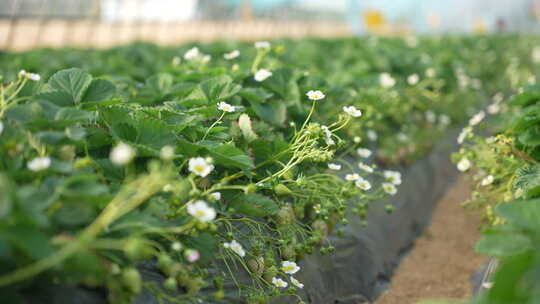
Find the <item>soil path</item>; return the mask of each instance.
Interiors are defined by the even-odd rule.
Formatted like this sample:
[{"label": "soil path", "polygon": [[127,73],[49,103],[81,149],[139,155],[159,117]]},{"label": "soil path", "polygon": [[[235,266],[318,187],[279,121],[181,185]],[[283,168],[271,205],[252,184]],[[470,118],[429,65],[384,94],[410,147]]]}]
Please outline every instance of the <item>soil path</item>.
[{"label": "soil path", "polygon": [[475,253],[473,246],[479,238],[480,234],[478,230],[479,221],[477,216],[458,205],[470,196],[470,186],[465,178],[460,177],[440,201],[434,213],[431,225],[417,241],[412,252],[403,260],[392,279],[390,288],[377,300],[376,304],[413,304],[426,299],[465,299],[471,296],[471,276],[487,259]]}]

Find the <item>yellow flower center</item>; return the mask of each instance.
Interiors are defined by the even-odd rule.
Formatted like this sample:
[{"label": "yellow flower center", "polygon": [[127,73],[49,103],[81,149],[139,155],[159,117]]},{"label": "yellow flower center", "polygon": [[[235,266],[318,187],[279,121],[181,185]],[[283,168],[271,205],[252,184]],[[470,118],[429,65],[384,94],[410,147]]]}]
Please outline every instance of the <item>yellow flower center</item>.
[{"label": "yellow flower center", "polygon": [[194,168],[195,171],[199,173],[202,173],[204,170],[204,166],[200,165],[196,165]]}]

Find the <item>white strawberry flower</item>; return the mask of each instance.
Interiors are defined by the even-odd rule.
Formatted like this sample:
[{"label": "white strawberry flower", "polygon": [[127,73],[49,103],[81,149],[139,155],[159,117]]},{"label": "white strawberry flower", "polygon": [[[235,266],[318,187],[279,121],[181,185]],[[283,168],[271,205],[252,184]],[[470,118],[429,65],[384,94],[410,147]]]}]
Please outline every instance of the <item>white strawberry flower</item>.
[{"label": "white strawberry flower", "polygon": [[216,215],[216,213],[215,209],[209,206],[205,201],[200,200],[187,204],[187,210],[189,214],[201,222],[209,222],[215,219]]},{"label": "white strawberry flower", "polygon": [[171,244],[171,248],[174,252],[175,251],[179,252],[182,248],[183,247],[181,243],[177,241],[176,241]]},{"label": "white strawberry flower", "polygon": [[397,139],[401,142],[407,142],[409,139],[408,135],[404,133],[398,133],[397,135]]},{"label": "white strawberry flower", "polygon": [[359,148],[358,147],[357,152],[360,157],[366,158],[369,158],[372,154],[371,150],[364,148]]},{"label": "white strawberry flower", "polygon": [[323,93],[319,90],[311,90],[306,93],[306,94],[309,99],[313,101],[321,100],[325,98],[326,97],[324,93]]},{"label": "white strawberry flower", "polygon": [[283,261],[281,266],[281,270],[287,274],[294,274],[300,270],[300,268],[295,262],[291,261]]},{"label": "white strawberry flower", "polygon": [[174,157],[175,150],[173,146],[167,145],[166,145],[162,147],[160,151],[160,158],[164,160],[172,160]]},{"label": "white strawberry flower", "polygon": [[397,189],[393,183],[384,183],[383,182],[382,187],[384,191],[385,192],[391,195],[395,195],[397,193]]},{"label": "white strawberry flower", "polygon": [[334,170],[338,171],[341,170],[342,166],[340,164],[330,163],[329,162],[328,167],[330,170]]},{"label": "white strawberry flower", "polygon": [[382,73],[379,77],[379,81],[380,85],[384,88],[391,88],[395,86],[396,82],[396,80],[388,73]]},{"label": "white strawberry flower", "polygon": [[426,76],[430,78],[434,78],[436,75],[436,70],[433,68],[428,68],[426,71]]},{"label": "white strawberry flower", "polygon": [[244,257],[246,255],[245,251],[240,243],[239,243],[235,240],[230,241],[232,242],[227,243],[227,242],[223,244],[224,247],[230,249],[240,256],[240,257]]},{"label": "white strawberry flower", "polygon": [[408,75],[407,81],[409,85],[413,86],[417,84],[418,84],[418,83],[420,79],[418,74],[413,74],[409,76]]},{"label": "white strawberry flower", "polygon": [[266,41],[257,41],[256,43],[255,41],[255,45],[254,43],[256,49],[270,49],[270,42]]},{"label": "white strawberry flower", "polygon": [[191,158],[189,161],[188,167],[189,171],[199,176],[204,177],[205,177],[210,174],[210,173],[214,168],[214,167],[210,162],[205,159],[201,157],[197,157],[195,158]]},{"label": "white strawberry flower", "polygon": [[266,69],[260,69],[255,73],[254,78],[257,82],[261,82],[272,76],[273,74],[272,72]]},{"label": "white strawberry flower", "polygon": [[205,55],[201,57],[201,61],[202,63],[206,63],[210,62],[211,58],[212,58],[211,55]]},{"label": "white strawberry flower", "polygon": [[353,142],[356,143],[360,143],[362,141],[361,137],[357,136],[356,136],[353,138]]},{"label": "white strawberry flower", "polygon": [[486,186],[492,184],[494,180],[494,177],[491,175],[486,176],[483,180],[482,178],[481,184],[482,186]]},{"label": "white strawberry flower", "polygon": [[464,157],[459,161],[457,165],[457,169],[462,172],[469,170],[472,164],[468,158]]},{"label": "white strawberry flower", "polygon": [[317,204],[313,206],[313,208],[316,214],[320,214],[322,210],[322,208],[321,204]]},{"label": "white strawberry flower", "polygon": [[362,116],[362,112],[355,107],[353,106],[345,106],[344,108],[343,106],[343,111],[349,115],[356,118]]},{"label": "white strawberry flower", "polygon": [[134,148],[133,148],[127,144],[121,142],[112,149],[109,157],[112,163],[118,166],[122,166],[127,164],[131,162],[135,156],[136,152]]},{"label": "white strawberry flower", "polygon": [[440,125],[445,126],[445,127],[450,125],[451,123],[451,119],[448,115],[442,114],[439,117],[439,121]]},{"label": "white strawberry flower", "polygon": [[532,52],[532,58],[534,63],[540,63],[540,46],[535,46]]},{"label": "white strawberry flower", "polygon": [[32,171],[36,172],[44,170],[49,168],[51,164],[51,159],[48,157],[37,157],[27,163],[27,168]]},{"label": "white strawberry flower", "polygon": [[283,280],[279,278],[273,277],[272,280],[272,284],[277,287],[280,288],[286,288],[288,285],[288,283]]},{"label": "white strawberry flower", "polygon": [[227,102],[222,101],[217,104],[218,109],[225,112],[235,112],[236,109],[235,106],[233,106],[227,103]]},{"label": "white strawberry flower", "polygon": [[480,111],[480,112],[474,115],[469,121],[469,125],[474,126],[480,123],[485,117],[485,113],[484,111]]},{"label": "white strawberry flower", "polygon": [[385,172],[384,170],[384,175],[387,181],[395,185],[400,185],[402,182],[401,177],[401,173],[397,171],[393,171],[387,170]]},{"label": "white strawberry flower", "polygon": [[236,58],[239,57],[240,53],[240,51],[238,50],[233,50],[233,51],[229,53],[225,53],[224,56],[223,56],[225,60],[231,60]]},{"label": "white strawberry flower", "polygon": [[359,162],[358,166],[360,169],[369,173],[373,173],[374,171],[374,169],[370,166],[366,164],[362,163],[364,162]]},{"label": "white strawberry flower", "polygon": [[429,110],[425,112],[425,116],[427,121],[430,123],[435,123],[437,119],[437,118],[436,114],[432,111]]},{"label": "white strawberry flower", "polygon": [[221,193],[219,192],[212,192],[214,193],[210,193],[208,196],[209,199],[212,200],[216,201],[221,199]]},{"label": "white strawberry flower", "polygon": [[298,288],[302,289],[304,286],[304,284],[303,284],[293,277],[290,277],[290,280],[293,285]]},{"label": "white strawberry flower", "polygon": [[371,189],[371,185],[370,182],[362,178],[359,178],[355,183],[356,186],[362,190],[366,191]]},{"label": "white strawberry flower", "polygon": [[373,130],[368,130],[367,132],[367,136],[370,141],[375,141],[379,138],[378,137],[377,133]]},{"label": "white strawberry flower", "polygon": [[345,180],[348,181],[355,181],[359,179],[360,179],[360,178],[359,174],[355,173],[351,174],[346,174],[345,176]]},{"label": "white strawberry flower", "polygon": [[199,50],[197,47],[193,47],[184,54],[184,59],[190,61],[194,60],[200,57],[201,55],[200,51]]},{"label": "white strawberry flower", "polygon": [[500,112],[501,108],[501,106],[497,103],[492,103],[494,104],[490,104],[487,108],[487,112],[492,115],[494,115]]}]

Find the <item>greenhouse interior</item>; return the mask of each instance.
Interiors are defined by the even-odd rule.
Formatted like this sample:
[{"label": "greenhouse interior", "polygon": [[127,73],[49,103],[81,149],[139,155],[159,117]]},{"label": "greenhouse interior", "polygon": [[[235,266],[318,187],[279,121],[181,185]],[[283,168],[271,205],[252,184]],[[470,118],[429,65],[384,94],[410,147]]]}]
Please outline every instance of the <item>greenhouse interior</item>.
[{"label": "greenhouse interior", "polygon": [[0,0],[0,304],[21,304],[539,304],[540,295],[540,0]]}]

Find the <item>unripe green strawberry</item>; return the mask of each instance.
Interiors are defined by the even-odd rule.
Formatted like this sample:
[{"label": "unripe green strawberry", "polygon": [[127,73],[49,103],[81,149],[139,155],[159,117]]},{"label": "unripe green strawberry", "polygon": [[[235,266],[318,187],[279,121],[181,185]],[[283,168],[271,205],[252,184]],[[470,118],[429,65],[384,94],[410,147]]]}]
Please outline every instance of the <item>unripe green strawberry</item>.
[{"label": "unripe green strawberry", "polygon": [[135,294],[139,294],[142,288],[142,281],[141,276],[138,270],[132,267],[131,267],[124,269],[122,273],[122,280],[124,284],[131,292]]},{"label": "unripe green strawberry", "polygon": [[295,214],[298,219],[304,219],[305,215],[305,204],[301,204],[297,203],[298,204],[294,204],[293,209]]},{"label": "unripe green strawberry", "polygon": [[187,290],[187,294],[190,296],[194,296],[199,293],[199,292],[202,288],[204,284],[204,282],[202,278],[196,277],[197,278],[193,278],[187,282],[186,286],[185,286]]},{"label": "unripe green strawberry", "polygon": [[172,291],[176,291],[178,286],[176,278],[170,277],[165,280],[164,285],[165,289]]},{"label": "unripe green strawberry", "polygon": [[171,275],[172,266],[174,262],[170,256],[166,254],[161,254],[158,258],[158,266],[160,270],[164,273],[168,275]]},{"label": "unripe green strawberry", "polygon": [[329,232],[329,228],[326,222],[320,219],[313,222],[312,227],[315,233],[319,234],[320,236],[327,237]]},{"label": "unripe green strawberry", "polygon": [[288,244],[290,245],[285,246],[280,249],[282,261],[283,260],[293,261],[296,260],[296,252],[293,245],[292,244]]},{"label": "unripe green strawberry", "polygon": [[257,188],[258,187],[254,184],[251,184],[247,186],[244,190],[245,194],[252,194],[256,192]]},{"label": "unripe green strawberry", "polygon": [[146,242],[142,239],[134,238],[129,238],[125,243],[123,249],[126,256],[130,259],[134,261],[147,259],[151,257],[154,253],[153,248]]},{"label": "unripe green strawberry", "polygon": [[263,274],[265,266],[264,259],[262,256],[258,256],[258,257],[250,259],[247,262],[248,267],[252,273],[256,274],[254,275],[260,276]]},{"label": "unripe green strawberry", "polygon": [[91,166],[93,162],[93,160],[89,157],[85,157],[83,158],[79,158],[75,160],[74,167],[76,169],[86,168]]},{"label": "unripe green strawberry", "polygon": [[295,218],[294,210],[290,204],[287,204],[282,207],[276,216],[277,218],[277,223],[281,225],[289,225],[293,223]]},{"label": "unripe green strawberry", "polygon": [[220,300],[224,298],[225,297],[225,293],[224,293],[223,289],[219,289],[221,290],[217,290],[214,294],[214,298],[217,300]]},{"label": "unripe green strawberry", "polygon": [[289,188],[282,184],[278,184],[274,186],[274,192],[279,196],[284,196],[289,195],[293,193]]},{"label": "unripe green strawberry", "polygon": [[263,277],[267,282],[271,282],[273,277],[274,278],[277,275],[278,271],[277,267],[275,266],[270,266],[272,267],[267,267],[264,272]]}]

